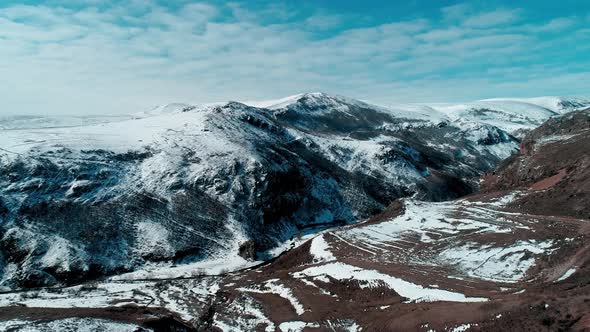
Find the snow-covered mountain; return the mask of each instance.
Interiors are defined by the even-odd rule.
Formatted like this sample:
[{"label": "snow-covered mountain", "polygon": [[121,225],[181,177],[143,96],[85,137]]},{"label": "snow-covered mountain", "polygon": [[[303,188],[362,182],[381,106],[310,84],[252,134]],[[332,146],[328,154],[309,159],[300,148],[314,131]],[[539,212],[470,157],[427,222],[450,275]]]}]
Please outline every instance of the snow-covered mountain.
[{"label": "snow-covered mountain", "polygon": [[[399,199],[377,215],[357,223],[305,235],[293,241],[292,247],[275,259],[251,268],[215,275],[203,275],[225,263],[209,261],[197,275],[188,274],[196,265],[179,265],[155,271],[137,271],[79,285],[0,292],[0,329],[24,331],[82,330],[151,331],[297,331],[312,330],[345,331],[586,331],[590,325],[588,244],[590,208],[590,113],[588,109],[555,116],[525,136],[521,143],[521,149],[483,177],[480,191],[455,200],[432,202],[409,198]],[[166,234],[167,228],[145,223],[139,227],[146,234]],[[8,231],[6,236],[16,240],[19,231]],[[137,240],[149,246],[150,237]]]},{"label": "snow-covered mountain", "polygon": [[590,99],[571,97],[539,97],[537,98],[499,98],[482,100],[470,103],[458,104],[436,104],[430,105],[432,108],[446,115],[452,120],[460,124],[463,123],[475,122],[495,126],[520,137],[528,131],[537,127],[551,117],[568,112],[585,108],[590,105]]},{"label": "snow-covered mountain", "polygon": [[87,126],[94,124],[105,123],[119,121],[131,118],[129,115],[114,115],[84,116],[44,116],[22,115],[20,116],[0,116],[0,130],[31,129],[65,127]]},{"label": "snow-covered mountain", "polygon": [[534,129],[551,117],[568,112],[587,108],[590,104],[590,98],[576,97],[557,97],[553,96],[530,98],[501,98],[487,99],[465,103],[398,104],[379,106],[341,96],[330,96],[320,92],[315,93],[300,94],[276,100],[244,102],[248,105],[282,111],[297,107],[302,111],[306,108],[314,110],[322,109],[327,110],[342,107],[341,110],[346,110],[347,105],[352,105],[359,108],[369,108],[399,118],[418,119],[430,121],[444,121],[453,122],[460,127],[464,126],[471,127],[474,123],[494,126],[511,134],[521,136],[529,130]]},{"label": "snow-covered mountain", "polygon": [[0,131],[0,286],[7,288],[29,287],[74,282],[88,278],[131,271],[141,276],[150,275],[159,268],[191,263],[223,261],[230,268],[254,264],[255,252],[263,253],[294,236],[325,226],[353,223],[381,211],[397,198],[410,196],[435,201],[454,198],[475,191],[479,176],[516,151],[520,141],[514,136],[518,130],[532,128],[537,121],[581,106],[588,101],[560,99],[551,110],[545,98],[540,105],[521,101],[484,101],[462,105],[421,105],[382,107],[343,97],[317,93],[299,95],[272,102],[244,103],[235,102],[207,105],[172,104],[136,115],[129,119],[73,126],[19,127]]}]

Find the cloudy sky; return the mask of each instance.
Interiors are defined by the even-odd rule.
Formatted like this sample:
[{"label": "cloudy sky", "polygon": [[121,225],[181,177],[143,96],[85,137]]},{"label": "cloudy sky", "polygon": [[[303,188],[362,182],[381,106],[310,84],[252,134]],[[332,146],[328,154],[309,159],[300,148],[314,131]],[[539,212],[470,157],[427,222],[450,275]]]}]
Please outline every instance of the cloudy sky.
[{"label": "cloudy sky", "polygon": [[408,102],[460,101],[503,96],[518,97],[548,95],[590,95],[590,1],[563,0],[463,2],[441,1],[395,1],[353,0],[247,1],[221,2],[134,0],[126,1],[80,0],[4,1],[0,2],[0,115],[19,114],[108,114],[136,112],[171,102],[201,103],[214,101],[272,99],[302,92],[317,91],[340,94],[382,104]]}]

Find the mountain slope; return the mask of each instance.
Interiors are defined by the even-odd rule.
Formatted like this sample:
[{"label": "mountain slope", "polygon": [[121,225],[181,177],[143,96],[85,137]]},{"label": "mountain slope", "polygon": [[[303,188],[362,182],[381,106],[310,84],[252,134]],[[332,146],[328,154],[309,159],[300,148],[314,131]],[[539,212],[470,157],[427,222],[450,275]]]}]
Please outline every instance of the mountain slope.
[{"label": "mountain slope", "polygon": [[551,117],[571,111],[587,108],[590,104],[590,99],[570,97],[540,97],[538,98],[526,98],[522,99],[512,98],[500,98],[483,100],[471,103],[459,104],[441,104],[431,105],[432,108],[450,117],[453,121],[458,123],[473,122],[490,125],[500,128],[515,136],[522,137],[526,132],[535,128]]},{"label": "mountain slope", "polygon": [[503,189],[509,187],[513,188],[534,189],[534,193],[525,198],[517,200],[512,204],[530,213],[561,215],[565,215],[578,218],[590,218],[590,206],[586,203],[590,198],[590,158],[589,154],[590,144],[590,109],[574,112],[549,120],[533,131],[522,141],[520,152],[502,163],[495,172],[487,175],[483,184],[483,189],[488,191]]}]

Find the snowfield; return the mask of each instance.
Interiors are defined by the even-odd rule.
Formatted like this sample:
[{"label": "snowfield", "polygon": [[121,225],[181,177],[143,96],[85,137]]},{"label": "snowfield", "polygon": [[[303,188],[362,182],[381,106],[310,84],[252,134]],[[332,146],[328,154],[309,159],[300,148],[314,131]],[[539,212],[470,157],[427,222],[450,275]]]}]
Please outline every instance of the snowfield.
[{"label": "snowfield", "polygon": [[299,278],[310,277],[314,278],[321,277],[329,277],[336,280],[352,280],[359,281],[361,288],[373,287],[377,287],[383,284],[392,289],[401,296],[409,299],[409,301],[421,302],[428,301],[444,301],[467,302],[482,302],[487,300],[486,298],[476,297],[467,297],[463,294],[432,288],[428,288],[372,270],[367,270],[338,262],[315,267],[311,267],[294,274],[294,278]]},{"label": "snowfield", "polygon": [[333,255],[329,250],[329,246],[322,234],[316,237],[311,241],[310,252],[314,258],[314,262],[328,262],[332,261],[336,259]]},{"label": "snowfield", "polygon": [[[27,320],[11,320],[0,322],[0,330],[5,331],[39,332],[68,331],[91,332],[101,331],[124,332],[134,332],[141,328],[137,325],[111,322],[107,320],[87,318],[67,318],[65,319],[50,321],[45,321],[41,320],[32,322]],[[149,329],[142,329],[142,331],[152,331]]]},{"label": "snowfield", "polygon": [[440,259],[449,263],[458,265],[461,271],[465,271],[470,277],[480,278],[486,280],[514,283],[523,279],[530,268],[534,266],[535,262],[533,255],[546,254],[551,254],[552,241],[547,241],[538,243],[535,241],[521,241],[512,246],[494,247],[475,244],[468,244],[464,246],[445,250],[440,255]]}]

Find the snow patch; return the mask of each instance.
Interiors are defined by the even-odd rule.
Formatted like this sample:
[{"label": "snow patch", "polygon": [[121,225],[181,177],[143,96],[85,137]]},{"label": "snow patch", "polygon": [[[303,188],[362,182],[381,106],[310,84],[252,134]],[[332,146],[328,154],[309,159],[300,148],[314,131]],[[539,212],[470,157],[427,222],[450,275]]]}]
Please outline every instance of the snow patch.
[{"label": "snow patch", "polygon": [[313,328],[320,328],[319,324],[315,323],[310,323],[299,321],[290,321],[288,322],[284,322],[279,325],[279,328],[281,332],[302,332],[306,327]]},{"label": "snow patch", "polygon": [[124,332],[134,332],[139,330],[146,331],[153,331],[150,329],[140,328],[138,325],[115,322],[102,319],[92,318],[66,318],[50,321],[37,321],[15,320],[11,320],[0,322],[0,330],[5,331],[37,332],[58,331],[67,331],[90,332],[101,331]]},{"label": "snow patch", "polygon": [[525,241],[520,241],[511,246],[494,247],[477,243],[469,243],[463,246],[450,248],[443,251],[438,255],[440,260],[454,266],[471,277],[498,282],[514,283],[523,279],[530,268],[535,265],[535,260],[534,255],[551,253],[553,244],[552,240],[542,241],[529,240]]},{"label": "snow patch", "polygon": [[570,277],[575,273],[577,269],[575,267],[571,267],[573,268],[568,269],[561,277],[556,280],[557,282],[565,280]]},{"label": "snow patch", "polygon": [[325,239],[323,233],[313,239],[310,246],[310,252],[314,259],[314,263],[327,262],[337,260],[334,256],[329,250],[329,245]]},{"label": "snow patch", "polygon": [[451,332],[462,332],[466,331],[471,328],[477,326],[477,324],[473,324],[467,323],[468,324],[463,324],[453,328],[450,330],[448,331]]},{"label": "snow patch", "polygon": [[293,294],[291,290],[283,285],[278,283],[278,279],[267,280],[264,284],[264,289],[252,288],[238,288],[238,290],[246,292],[257,293],[267,293],[279,295],[289,301],[297,314],[302,315],[305,311],[304,307],[299,301]]},{"label": "snow patch", "polygon": [[476,297],[467,297],[463,294],[444,290],[427,288],[392,276],[381,273],[375,270],[367,270],[343,263],[338,262],[323,265],[310,267],[304,270],[293,273],[294,278],[317,277],[322,277],[329,276],[334,279],[339,280],[354,280],[359,282],[361,288],[365,288],[378,287],[383,284],[397,292],[400,296],[405,297],[414,302],[450,301],[457,302],[483,302],[488,300],[486,298]]},{"label": "snow patch", "polygon": [[136,245],[134,249],[141,256],[153,255],[162,258],[166,258],[173,257],[175,253],[174,249],[171,245],[169,239],[169,230],[161,224],[148,220],[137,224]]}]

